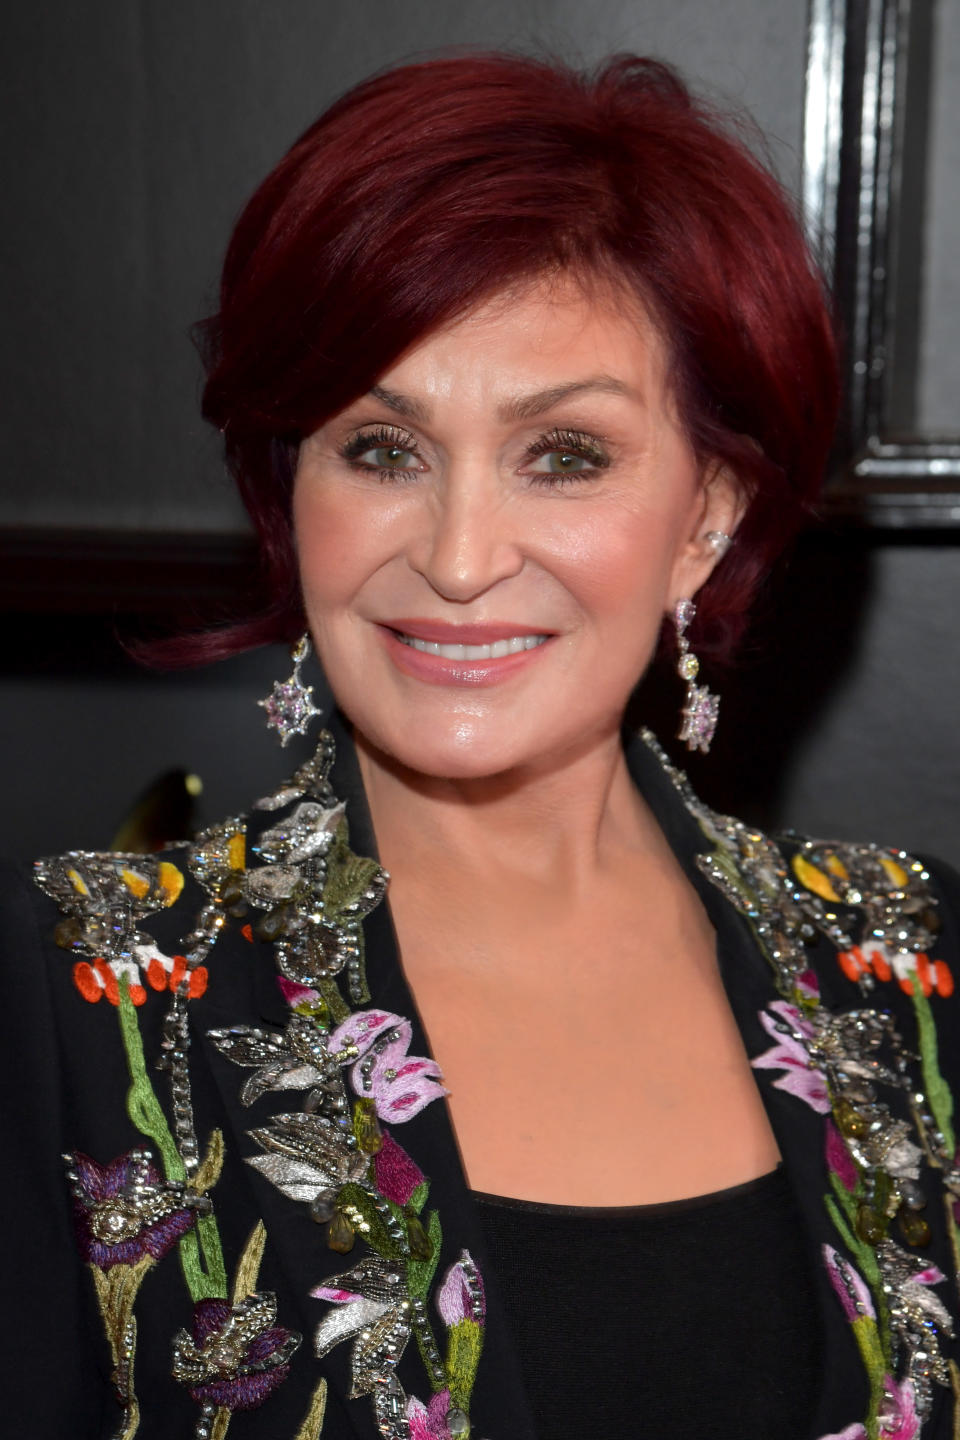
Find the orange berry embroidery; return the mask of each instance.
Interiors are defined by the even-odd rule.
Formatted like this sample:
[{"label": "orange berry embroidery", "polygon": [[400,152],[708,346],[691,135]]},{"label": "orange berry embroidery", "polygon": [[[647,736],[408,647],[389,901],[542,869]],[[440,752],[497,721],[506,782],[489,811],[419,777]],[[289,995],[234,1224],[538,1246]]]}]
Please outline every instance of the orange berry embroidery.
[{"label": "orange berry embroidery", "polygon": [[850,950],[838,952],[837,959],[843,974],[854,983],[865,974],[872,973],[879,981],[888,982],[896,975],[898,986],[907,994],[913,993],[914,976],[924,995],[928,997],[935,992],[945,999],[953,994],[955,987],[954,976],[944,960],[933,960],[924,952],[906,958],[911,968],[897,969],[897,956],[892,966],[882,948],[875,947],[866,952],[859,946],[853,946]]},{"label": "orange berry embroidery", "polygon": [[[92,965],[84,961],[77,962],[73,968],[73,979],[76,987],[83,998],[90,1003],[97,1003],[104,994],[109,1002],[115,1006],[119,1006],[119,986],[117,977],[112,968],[101,956],[94,960]],[[129,992],[132,1003],[137,1006],[144,1005],[147,993],[141,983],[130,983]]]},{"label": "orange berry embroidery", "polygon": [[199,998],[206,992],[208,980],[208,972],[205,966],[198,966],[191,972],[188,990],[188,998]]},{"label": "orange berry embroidery", "polygon": [[90,1003],[95,1003],[99,1001],[103,992],[103,988],[98,981],[91,965],[86,961],[78,961],[73,967],[73,978],[75,986],[83,998]]},{"label": "orange berry embroidery", "polygon": [[165,989],[167,984],[167,972],[160,961],[155,956],[150,961],[147,967],[147,980],[152,989],[156,991],[161,991]]}]

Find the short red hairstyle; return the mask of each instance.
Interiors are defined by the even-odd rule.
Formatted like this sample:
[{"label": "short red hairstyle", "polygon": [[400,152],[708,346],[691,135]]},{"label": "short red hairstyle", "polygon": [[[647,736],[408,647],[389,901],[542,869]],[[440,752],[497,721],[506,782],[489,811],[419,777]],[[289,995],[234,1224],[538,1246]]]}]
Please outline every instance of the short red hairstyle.
[{"label": "short red hairstyle", "polygon": [[291,492],[297,442],[368,390],[403,352],[470,307],[517,281],[562,269],[630,287],[650,312],[668,344],[679,417],[699,457],[730,467],[750,499],[738,536],[698,598],[697,644],[720,655],[731,648],[759,582],[812,505],[825,467],[838,403],[834,337],[822,286],[788,198],[726,123],[692,97],[678,76],[662,63],[630,56],[612,57],[592,75],[534,58],[494,53],[430,60],[381,73],[348,92],[312,125],[262,184],[241,215],[227,252],[218,314],[198,328],[208,374],[202,412],[224,432],[227,460],[261,540],[272,600],[269,611],[246,623],[204,638],[204,658],[295,636],[304,627],[291,522]]}]

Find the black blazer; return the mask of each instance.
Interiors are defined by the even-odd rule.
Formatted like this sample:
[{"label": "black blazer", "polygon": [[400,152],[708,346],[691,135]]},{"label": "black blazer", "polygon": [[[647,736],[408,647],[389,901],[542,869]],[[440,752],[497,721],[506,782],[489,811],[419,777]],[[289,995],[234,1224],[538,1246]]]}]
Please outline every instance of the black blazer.
[{"label": "black blazer", "polygon": [[[40,873],[46,887],[67,894],[67,919],[26,870],[2,871],[4,1126],[4,1404],[7,1432],[52,1440],[134,1434],[134,1411],[117,1403],[112,1375],[123,1391],[123,1344],[111,1354],[102,1315],[118,1336],[132,1289],[140,1440],[193,1436],[206,1402],[209,1433],[251,1440],[349,1440],[402,1433],[403,1391],[425,1402],[450,1383],[428,1345],[453,1330],[453,1432],[469,1408],[470,1434],[495,1440],[534,1440],[536,1434],[443,1101],[418,1106],[437,1084],[434,1067],[404,1063],[429,1054],[373,867],[351,869],[341,832],[311,895],[292,896],[290,853],[266,865],[254,852],[258,835],[288,853],[301,794],[295,786],[278,808],[250,816],[245,880],[232,824],[209,839],[199,860],[182,848],[153,861],[131,856],[125,878],[111,859],[79,855]],[[777,845],[702,808],[650,742],[629,747],[631,771],[716,926],[720,969],[801,1214],[817,1280],[824,1346],[812,1440],[879,1433],[939,1440],[955,1435],[957,1238],[951,1092],[960,1087],[960,996],[950,993],[957,965],[960,886],[954,876],[894,852],[789,839]],[[294,949],[318,894],[328,925],[313,922],[342,998],[320,985],[336,1014],[291,984],[280,993],[269,932]],[[347,807],[351,851],[374,857],[375,844],[352,744],[339,726],[331,785]],[[176,1133],[175,1100],[208,1160],[188,1185],[160,1178],[162,1145],[143,1128]],[[169,1006],[188,1014],[190,1093],[174,1096],[157,1060],[183,1046]],[[192,983],[173,956],[190,953],[197,931],[216,936],[194,999],[173,999]],[[146,948],[125,965],[99,962],[132,914]],[[361,1326],[349,1300],[310,1295],[336,1274],[356,1272],[339,1290],[364,1295]],[[237,1278],[237,1265],[259,1220],[267,1232],[261,1260]],[[362,929],[370,1000],[348,999]],[[329,1042],[353,1032],[355,1060],[329,1060]],[[372,1048],[340,1009],[375,1017]],[[101,929],[111,883],[130,904]],[[300,858],[319,814],[301,813]],[[332,1213],[334,1238],[356,1237],[349,1255],[328,1248]],[[317,807],[330,809],[322,771],[313,771]],[[220,1178],[209,1145],[215,1130],[224,1138]],[[336,1124],[359,1097],[353,1129]],[[140,1045],[144,1069],[127,1108]],[[369,1353],[352,1367],[360,1329]],[[71,1155],[73,1200],[60,1155]],[[120,1159],[147,1148],[153,1162]],[[402,1353],[392,1382],[391,1344]],[[170,1374],[175,1340],[180,1381]],[[328,1160],[333,1183],[316,1178]],[[313,1353],[319,1326],[326,1354]],[[305,975],[303,955],[287,971]]]}]

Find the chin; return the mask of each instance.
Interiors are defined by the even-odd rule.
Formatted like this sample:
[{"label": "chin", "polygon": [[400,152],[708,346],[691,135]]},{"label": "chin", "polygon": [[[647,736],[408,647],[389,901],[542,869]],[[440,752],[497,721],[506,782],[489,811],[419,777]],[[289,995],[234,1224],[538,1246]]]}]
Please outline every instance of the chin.
[{"label": "chin", "polygon": [[544,749],[538,740],[527,744],[504,724],[470,718],[454,718],[445,724],[380,725],[372,718],[343,706],[354,727],[358,741],[390,763],[412,773],[439,780],[480,780],[494,777],[525,767],[541,758]]}]

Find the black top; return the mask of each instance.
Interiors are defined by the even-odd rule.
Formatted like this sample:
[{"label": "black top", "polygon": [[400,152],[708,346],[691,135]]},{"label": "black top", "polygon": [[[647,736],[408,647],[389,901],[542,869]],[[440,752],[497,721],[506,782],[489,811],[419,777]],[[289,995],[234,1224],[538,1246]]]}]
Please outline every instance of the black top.
[{"label": "black top", "polygon": [[565,1207],[475,1194],[490,1259],[499,1281],[539,1434],[553,1440],[600,1440],[614,1434],[642,1434],[646,1440],[708,1435],[714,1440],[800,1440],[809,1430],[819,1356],[818,1318],[797,1209],[782,1167],[775,1172],[732,1189],[665,1204],[620,1208]]}]

